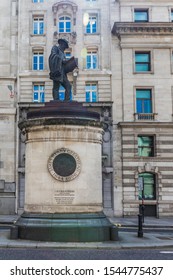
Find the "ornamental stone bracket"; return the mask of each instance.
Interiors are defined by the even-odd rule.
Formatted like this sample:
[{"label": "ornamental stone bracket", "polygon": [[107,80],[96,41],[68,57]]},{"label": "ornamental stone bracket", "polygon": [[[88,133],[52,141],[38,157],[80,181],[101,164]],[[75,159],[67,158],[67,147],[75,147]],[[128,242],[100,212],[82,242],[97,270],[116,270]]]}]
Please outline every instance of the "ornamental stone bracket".
[{"label": "ornamental stone bracket", "polygon": [[58,33],[56,30],[53,35],[53,39],[55,44],[60,38],[66,39],[69,43],[70,45],[72,44],[76,44],[77,38],[77,33],[74,31],[70,33]]},{"label": "ornamental stone bracket", "polygon": [[119,38],[123,35],[173,35],[173,26],[171,21],[171,23],[163,22],[149,22],[145,23],[127,22],[115,22],[112,29],[112,34],[118,37]]}]

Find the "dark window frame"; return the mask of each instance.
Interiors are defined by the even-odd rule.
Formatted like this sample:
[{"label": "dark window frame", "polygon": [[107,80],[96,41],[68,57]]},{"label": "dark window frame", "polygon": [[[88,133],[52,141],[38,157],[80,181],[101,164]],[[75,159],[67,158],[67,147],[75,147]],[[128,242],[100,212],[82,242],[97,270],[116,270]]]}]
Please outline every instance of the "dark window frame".
[{"label": "dark window frame", "polygon": [[[144,173],[139,173],[139,177],[143,177],[144,178],[143,181],[144,179],[143,184],[143,191],[139,191],[139,200],[143,200],[142,199],[150,201],[148,200],[156,200],[156,181],[157,183],[156,178],[156,174],[151,172],[142,172]],[[145,196],[147,185],[148,185],[144,177],[146,176],[141,176],[144,174],[152,175],[153,182],[152,186],[153,184],[153,197],[149,198],[151,197],[147,197]]]},{"label": "dark window frame", "polygon": [[[142,8],[144,9],[140,8],[135,8],[134,11],[134,22],[149,22],[149,9],[145,8],[147,9]],[[138,14],[143,13],[145,13],[147,15],[146,20],[140,20],[136,19],[136,13],[140,13]]]},{"label": "dark window frame", "polygon": [[[138,152],[138,156],[141,157],[155,157],[156,155],[156,142],[155,137],[156,139],[155,135],[148,135],[140,134],[137,136]],[[146,145],[139,145],[139,138],[141,137],[147,137],[151,139],[152,141],[151,140],[151,145],[147,146],[148,145],[144,146]],[[151,154],[149,155],[140,155],[140,154],[139,150],[142,149],[151,149]]]},{"label": "dark window frame", "polygon": [[[141,72],[140,73],[142,72],[143,73],[151,72],[151,52],[149,51],[135,51],[135,72],[137,73]],[[145,62],[145,61],[138,62],[136,58],[136,56],[137,54],[146,55],[147,53],[148,57],[148,61]],[[143,70],[143,71],[141,70],[137,70],[137,65],[148,65],[148,69],[147,70]]]}]

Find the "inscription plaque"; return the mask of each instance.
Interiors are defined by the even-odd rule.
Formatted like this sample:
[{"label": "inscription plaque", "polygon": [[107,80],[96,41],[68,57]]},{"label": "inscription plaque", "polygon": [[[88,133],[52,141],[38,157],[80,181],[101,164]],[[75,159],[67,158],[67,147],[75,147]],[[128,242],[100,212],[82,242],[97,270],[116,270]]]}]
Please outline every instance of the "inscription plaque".
[{"label": "inscription plaque", "polygon": [[75,192],[70,190],[58,190],[57,192],[56,190],[54,197],[57,204],[62,205],[71,205],[73,202],[75,196]]},{"label": "inscription plaque", "polygon": [[76,168],[76,162],[75,158],[71,155],[66,153],[61,153],[54,158],[53,163],[53,168],[56,173],[57,174],[64,177],[72,175],[75,172]]},{"label": "inscription plaque", "polygon": [[51,155],[48,161],[48,169],[51,175],[56,179],[60,181],[70,181],[77,177],[79,175],[81,168],[81,164],[79,156],[74,152],[70,150],[65,148],[61,148]]}]

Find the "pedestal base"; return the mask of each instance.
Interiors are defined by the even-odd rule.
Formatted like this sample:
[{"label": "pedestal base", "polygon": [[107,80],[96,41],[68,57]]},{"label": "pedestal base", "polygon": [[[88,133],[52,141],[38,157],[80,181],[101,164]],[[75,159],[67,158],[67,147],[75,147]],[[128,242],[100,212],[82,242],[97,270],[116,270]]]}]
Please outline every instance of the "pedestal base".
[{"label": "pedestal base", "polygon": [[[111,237],[112,228],[114,227],[114,231],[115,233],[115,228],[109,221],[106,216],[102,213],[85,213],[77,214],[73,213],[63,214],[39,214],[23,213],[15,225],[18,227],[18,238],[23,239],[43,241],[68,242],[95,242],[110,241]],[[118,237],[118,230],[117,228],[116,236]]]}]

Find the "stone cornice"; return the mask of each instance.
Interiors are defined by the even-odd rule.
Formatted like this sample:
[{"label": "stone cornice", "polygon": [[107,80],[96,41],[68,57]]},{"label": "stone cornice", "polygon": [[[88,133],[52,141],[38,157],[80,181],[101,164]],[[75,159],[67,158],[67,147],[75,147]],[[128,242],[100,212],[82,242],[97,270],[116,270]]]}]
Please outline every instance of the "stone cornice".
[{"label": "stone cornice", "polygon": [[149,22],[145,23],[127,22],[115,22],[112,29],[112,34],[120,38],[121,36],[126,35],[169,35],[173,35],[173,23],[171,22]]},{"label": "stone cornice", "polygon": [[154,128],[158,128],[156,127],[163,128],[171,128],[172,130],[173,126],[173,122],[156,122],[152,121],[154,122],[120,122],[116,125],[119,127],[125,128],[134,127],[134,128],[137,127],[142,128],[140,127]]}]

